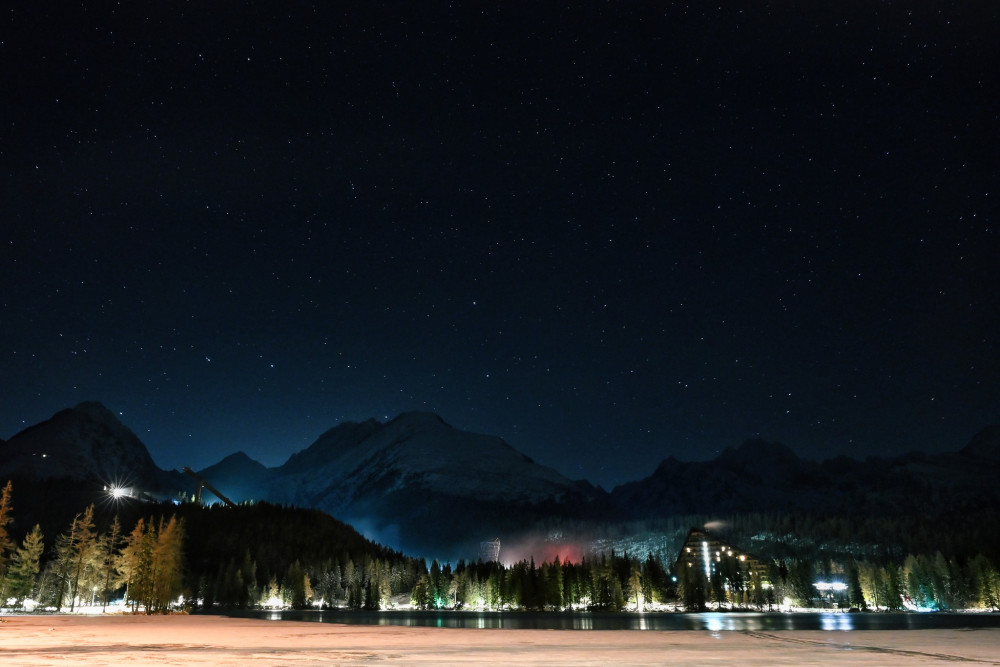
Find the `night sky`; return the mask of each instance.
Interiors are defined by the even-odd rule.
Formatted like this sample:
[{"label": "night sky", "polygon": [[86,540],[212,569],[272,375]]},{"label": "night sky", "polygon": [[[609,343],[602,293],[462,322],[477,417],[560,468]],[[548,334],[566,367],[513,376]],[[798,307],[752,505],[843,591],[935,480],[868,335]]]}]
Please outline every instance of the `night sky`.
[{"label": "night sky", "polygon": [[983,426],[1000,421],[1000,238],[997,215],[1000,192],[1000,5],[994,2],[762,2],[684,3],[288,2],[263,2],[20,3],[0,15],[0,437],[5,438],[83,400],[101,400],[143,439],[160,467],[204,467],[237,450],[276,466],[342,420],[390,419],[404,410],[433,411],[458,428],[501,436],[537,461],[606,487],[648,475],[665,456],[702,461],[751,437],[780,441],[812,459],[958,450]]}]

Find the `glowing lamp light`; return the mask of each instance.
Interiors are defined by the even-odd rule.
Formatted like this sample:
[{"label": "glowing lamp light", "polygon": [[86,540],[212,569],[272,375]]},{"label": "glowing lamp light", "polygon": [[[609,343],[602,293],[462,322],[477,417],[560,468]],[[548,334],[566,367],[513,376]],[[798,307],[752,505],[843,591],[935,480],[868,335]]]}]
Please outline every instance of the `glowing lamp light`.
[{"label": "glowing lamp light", "polygon": [[847,590],[847,585],[842,582],[817,582],[812,585],[819,591],[835,591],[839,592]]}]

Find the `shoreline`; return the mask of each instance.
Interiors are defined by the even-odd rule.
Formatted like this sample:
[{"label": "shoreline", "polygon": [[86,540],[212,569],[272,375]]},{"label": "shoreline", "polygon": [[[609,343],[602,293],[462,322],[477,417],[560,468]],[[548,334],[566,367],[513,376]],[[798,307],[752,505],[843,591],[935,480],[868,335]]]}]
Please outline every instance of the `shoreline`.
[{"label": "shoreline", "polygon": [[76,664],[105,665],[124,661],[153,665],[244,665],[251,660],[261,664],[314,665],[388,663],[404,665],[532,664],[561,665],[653,664],[696,665],[712,662],[747,665],[846,665],[937,664],[944,661],[999,665],[1000,629],[825,631],[669,631],[471,629],[398,626],[366,626],[308,622],[256,620],[213,615],[176,615],[158,616],[114,616],[50,615],[0,616],[0,665],[64,665],[68,659]]}]

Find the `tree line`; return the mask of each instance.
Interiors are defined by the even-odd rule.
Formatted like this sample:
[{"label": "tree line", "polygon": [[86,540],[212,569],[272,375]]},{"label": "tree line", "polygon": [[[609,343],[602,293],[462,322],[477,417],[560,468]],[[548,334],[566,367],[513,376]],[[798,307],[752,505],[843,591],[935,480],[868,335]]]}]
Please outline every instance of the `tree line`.
[{"label": "tree line", "polygon": [[124,531],[117,515],[101,532],[95,527],[95,507],[93,503],[74,516],[66,531],[56,536],[46,559],[44,535],[37,523],[16,546],[8,528],[13,519],[12,483],[8,482],[0,493],[0,599],[5,605],[21,607],[28,598],[43,606],[72,611],[85,604],[106,606],[113,595],[121,594],[133,611],[162,612],[183,592],[184,524],[174,516],[139,518],[128,532]]},{"label": "tree line", "polygon": [[[10,482],[0,493],[0,606],[20,607],[29,599],[44,607],[71,611],[82,605],[106,606],[111,600],[124,600],[133,612],[159,613],[180,601],[200,608],[335,607],[377,610],[408,604],[425,609],[543,610],[671,608],[691,611],[709,609],[772,609],[787,602],[800,607],[852,606],[862,609],[963,609],[975,607],[1000,611],[1000,573],[995,560],[983,554],[961,556],[935,551],[905,555],[891,549],[813,549],[805,556],[786,543],[796,526],[774,519],[783,536],[756,555],[767,565],[763,572],[719,565],[707,577],[702,569],[677,568],[672,557],[650,551],[642,558],[613,550],[593,553],[576,562],[523,560],[509,565],[492,562],[427,563],[367,540],[351,527],[319,511],[257,503],[232,508],[126,502],[119,505],[89,505],[48,543],[37,524],[16,542],[9,529],[14,515]],[[728,538],[759,530],[759,522],[731,521]],[[841,592],[820,591],[816,581],[838,581],[846,585]],[[818,540],[820,522],[805,531]]]}]

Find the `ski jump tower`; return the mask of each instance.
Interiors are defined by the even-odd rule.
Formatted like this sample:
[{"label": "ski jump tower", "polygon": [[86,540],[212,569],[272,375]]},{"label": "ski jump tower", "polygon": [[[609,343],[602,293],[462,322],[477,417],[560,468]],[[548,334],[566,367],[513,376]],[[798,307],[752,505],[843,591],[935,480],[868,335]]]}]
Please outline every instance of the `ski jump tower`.
[{"label": "ski jump tower", "polygon": [[497,537],[494,541],[486,541],[480,542],[479,555],[479,560],[485,563],[494,562],[499,562],[500,541]]}]

